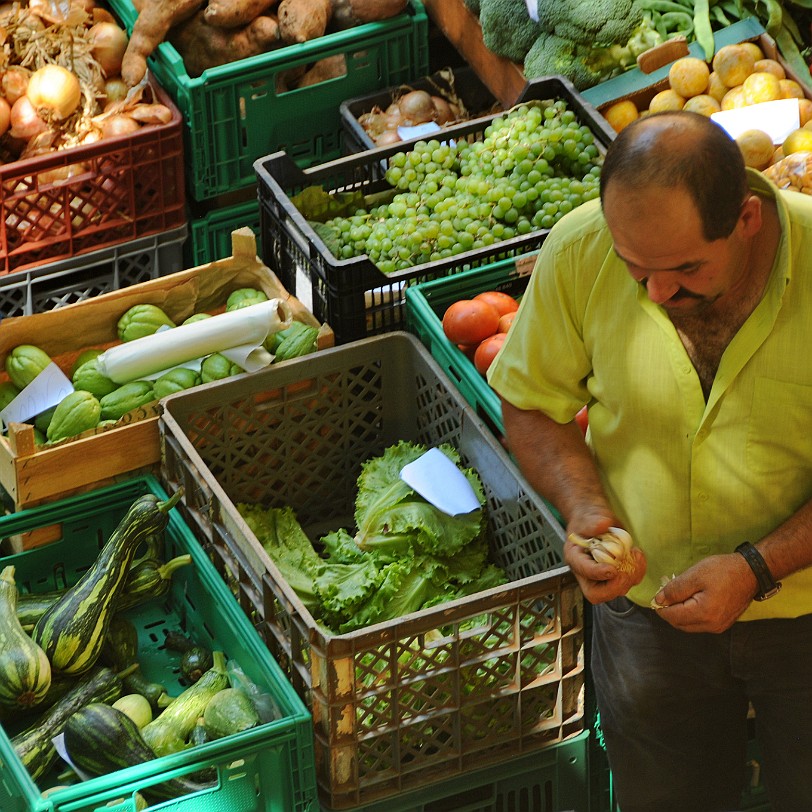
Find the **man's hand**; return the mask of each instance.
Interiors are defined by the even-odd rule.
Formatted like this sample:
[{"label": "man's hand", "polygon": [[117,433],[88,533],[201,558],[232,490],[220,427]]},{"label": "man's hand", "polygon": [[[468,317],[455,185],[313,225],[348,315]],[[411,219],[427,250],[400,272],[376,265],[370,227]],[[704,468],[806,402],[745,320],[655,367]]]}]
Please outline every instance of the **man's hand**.
[{"label": "man's hand", "polygon": [[622,572],[610,564],[597,563],[587,550],[568,539],[565,544],[564,555],[566,561],[575,576],[586,599],[593,604],[599,604],[626,594],[630,588],[642,580],[646,571],[646,558],[639,548],[633,548],[631,554],[636,562],[633,572]]},{"label": "man's hand", "polygon": [[661,608],[657,610],[662,618],[676,628],[688,632],[721,633],[730,627],[745,610],[753,599],[757,588],[757,582],[746,561],[737,553],[725,555],[714,555],[700,561],[667,583],[653,599]]}]

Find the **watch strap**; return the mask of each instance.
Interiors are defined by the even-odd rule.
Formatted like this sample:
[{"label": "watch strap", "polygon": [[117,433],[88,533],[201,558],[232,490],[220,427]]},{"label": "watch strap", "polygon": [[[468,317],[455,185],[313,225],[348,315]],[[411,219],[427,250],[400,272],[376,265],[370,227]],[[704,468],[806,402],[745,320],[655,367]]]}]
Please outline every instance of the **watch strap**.
[{"label": "watch strap", "polygon": [[756,578],[758,586],[758,590],[755,596],[755,600],[762,601],[774,596],[781,588],[782,584],[774,579],[764,559],[756,547],[751,542],[743,542],[735,548],[735,552],[740,553],[748,563]]}]

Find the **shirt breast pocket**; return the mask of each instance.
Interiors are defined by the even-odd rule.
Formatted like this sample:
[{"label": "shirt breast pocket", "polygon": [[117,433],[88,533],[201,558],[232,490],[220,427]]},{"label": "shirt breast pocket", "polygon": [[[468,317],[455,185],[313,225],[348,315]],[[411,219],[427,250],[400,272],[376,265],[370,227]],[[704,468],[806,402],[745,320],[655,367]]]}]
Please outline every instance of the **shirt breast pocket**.
[{"label": "shirt breast pocket", "polygon": [[793,478],[799,475],[806,477],[812,472],[812,386],[786,382],[767,378],[758,378],[755,383],[752,405],[747,433],[746,453],[748,466],[753,472],[766,473]]}]

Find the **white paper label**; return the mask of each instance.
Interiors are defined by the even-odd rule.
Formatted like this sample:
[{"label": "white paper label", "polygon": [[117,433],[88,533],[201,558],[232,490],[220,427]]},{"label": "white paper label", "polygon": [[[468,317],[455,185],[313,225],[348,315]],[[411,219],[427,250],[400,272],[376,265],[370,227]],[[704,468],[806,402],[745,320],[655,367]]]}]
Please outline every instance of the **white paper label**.
[{"label": "white paper label", "polygon": [[751,129],[764,130],[772,139],[774,144],[781,144],[789,134],[800,127],[800,116],[798,100],[793,98],[765,102],[734,109],[713,113],[710,118],[728,132],[731,138],[735,139],[742,133]]},{"label": "white paper label", "polygon": [[443,129],[435,122],[427,122],[422,124],[413,126],[401,126],[397,128],[397,132],[400,138],[405,141],[416,138],[420,138],[440,132]]},{"label": "white paper label", "polygon": [[468,480],[455,464],[439,448],[432,448],[412,462],[404,466],[400,473],[401,479],[426,500],[442,511],[452,516],[469,513],[480,508],[480,504]]},{"label": "white paper label", "polygon": [[14,422],[24,422],[53,406],[57,405],[64,397],[74,391],[73,385],[58,366],[52,362],[27,386],[21,391],[19,395],[0,412],[0,417],[5,425]]}]

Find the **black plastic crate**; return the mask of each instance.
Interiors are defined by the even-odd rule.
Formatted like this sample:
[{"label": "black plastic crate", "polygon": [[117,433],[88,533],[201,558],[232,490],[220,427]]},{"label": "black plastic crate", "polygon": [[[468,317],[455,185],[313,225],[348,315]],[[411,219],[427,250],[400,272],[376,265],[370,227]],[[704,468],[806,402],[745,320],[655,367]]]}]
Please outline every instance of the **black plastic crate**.
[{"label": "black plastic crate", "polygon": [[[375,148],[375,144],[359,121],[359,117],[377,107],[384,110],[397,98],[408,90],[422,90],[449,99],[449,92],[454,91],[464,105],[471,119],[496,114],[501,108],[494,95],[484,84],[472,68],[466,66],[452,69],[444,69],[397,87],[393,87],[345,101],[340,106],[344,154],[352,154]],[[419,139],[410,139],[400,143],[409,143]],[[447,77],[450,73],[451,82]]]},{"label": "black plastic crate", "polygon": [[[336,258],[290,199],[307,187],[319,185],[328,192],[360,192],[370,194],[391,188],[384,177],[389,158],[404,149],[400,143],[340,159],[303,170],[284,152],[278,152],[255,161],[260,209],[260,228],[263,262],[277,270],[285,287],[300,298],[304,296],[297,288],[297,275],[303,275],[311,284],[310,309],[319,320],[331,324],[338,344],[403,328],[405,321],[405,287],[538,249],[550,229],[542,229],[440,260],[385,274],[365,255],[344,259]],[[523,95],[523,101],[562,99],[592,131],[599,145],[606,146],[614,139],[614,131],[565,77],[551,76],[529,82]],[[489,116],[448,128],[443,139],[483,141],[486,128],[496,116]]]}]

